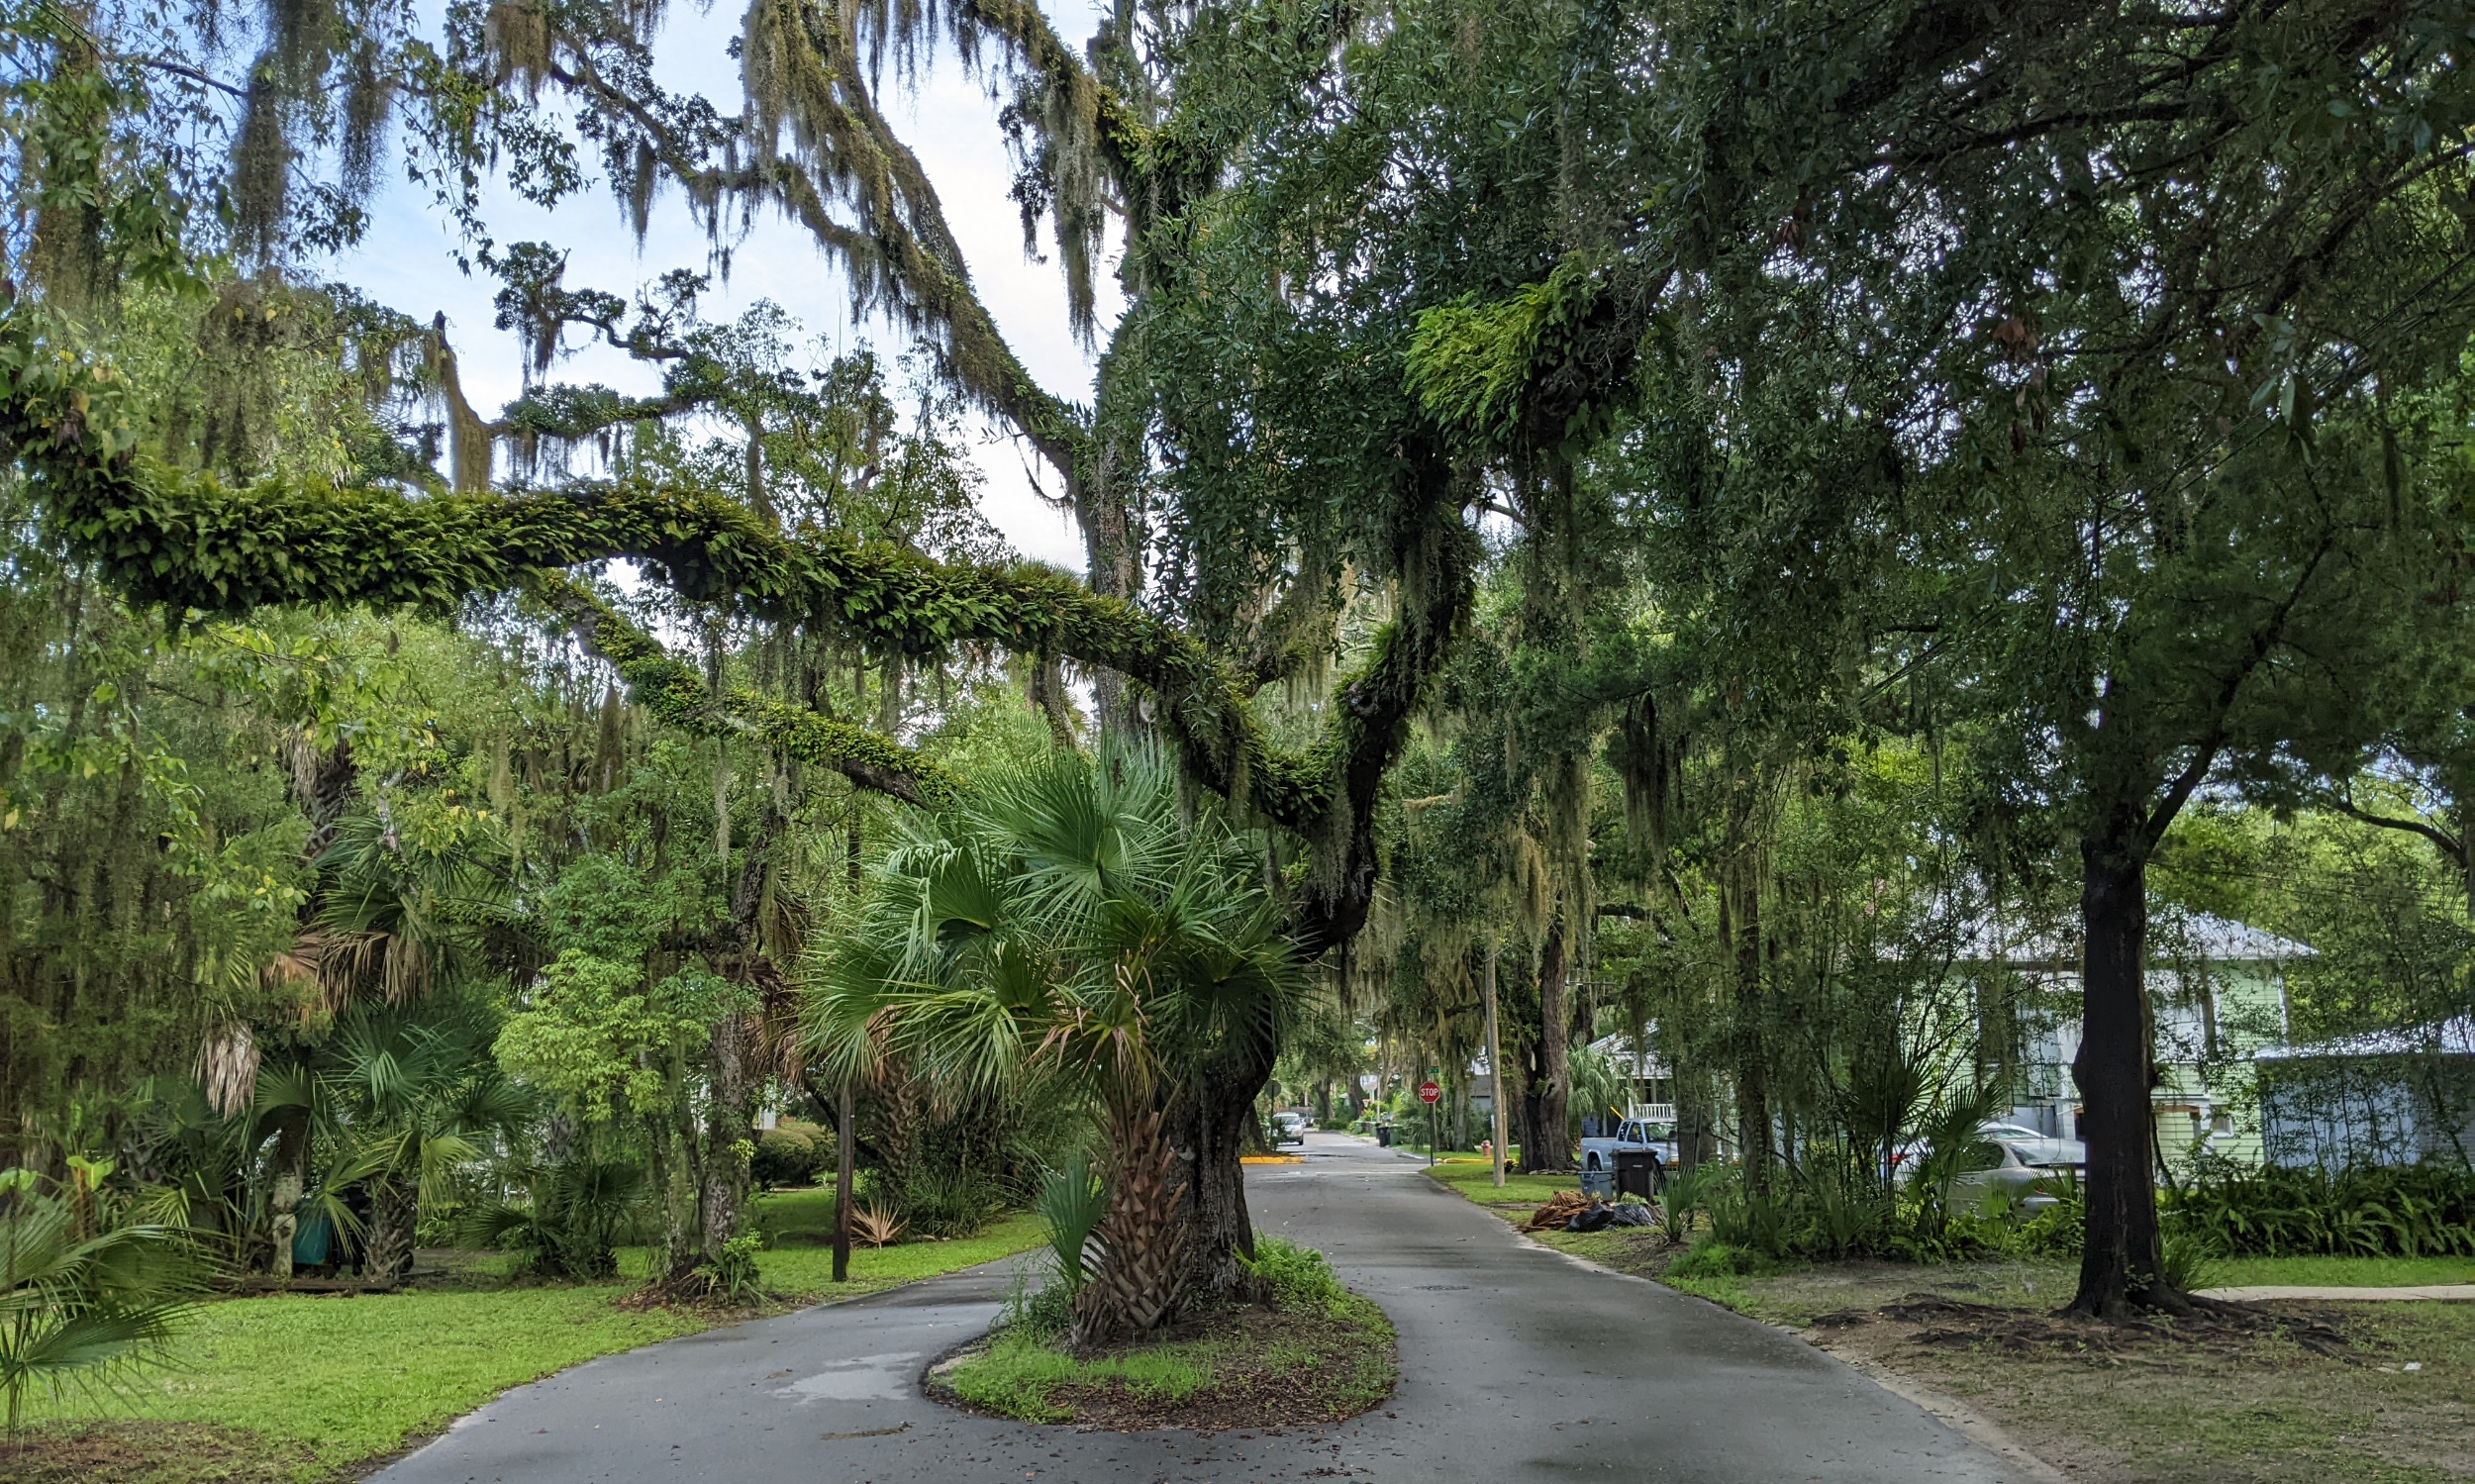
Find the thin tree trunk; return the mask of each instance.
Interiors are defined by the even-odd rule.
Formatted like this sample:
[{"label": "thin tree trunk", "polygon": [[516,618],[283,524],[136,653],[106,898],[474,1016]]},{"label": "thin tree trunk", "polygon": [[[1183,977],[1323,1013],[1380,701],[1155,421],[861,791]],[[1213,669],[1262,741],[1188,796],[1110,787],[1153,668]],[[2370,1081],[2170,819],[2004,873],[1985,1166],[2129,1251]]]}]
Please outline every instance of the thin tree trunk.
[{"label": "thin tree trunk", "polygon": [[1773,1154],[1764,1031],[1759,887],[1752,871],[1741,860],[1731,867],[1721,895],[1722,931],[1731,947],[1734,982],[1737,1101],[1739,1153],[1747,1189],[1757,1193],[1767,1192]]},{"label": "thin tree trunk", "polygon": [[838,1123],[837,1141],[838,1171],[836,1197],[832,1280],[838,1283],[847,1281],[852,1227],[853,1185],[855,1178],[855,1124],[852,1087],[847,1080],[839,1088],[837,1112]]},{"label": "thin tree trunk", "polygon": [[2072,1071],[2085,1111],[2079,1131],[2088,1150],[2084,1253],[2079,1289],[2068,1311],[2109,1320],[2124,1318],[2139,1306],[2187,1313],[2188,1299],[2165,1283],[2151,1164],[2153,1060],[2144,985],[2146,909],[2141,822],[2136,809],[2119,808],[2109,813],[2102,833],[2083,840],[2083,1034]]},{"label": "thin tree trunk", "polygon": [[1499,1031],[1497,981],[1499,946],[1491,937],[1487,948],[1482,985],[1483,990],[1487,1061],[1490,1069],[1491,1173],[1494,1186],[1503,1187],[1506,1182],[1506,1141],[1507,1132],[1506,1083]]}]

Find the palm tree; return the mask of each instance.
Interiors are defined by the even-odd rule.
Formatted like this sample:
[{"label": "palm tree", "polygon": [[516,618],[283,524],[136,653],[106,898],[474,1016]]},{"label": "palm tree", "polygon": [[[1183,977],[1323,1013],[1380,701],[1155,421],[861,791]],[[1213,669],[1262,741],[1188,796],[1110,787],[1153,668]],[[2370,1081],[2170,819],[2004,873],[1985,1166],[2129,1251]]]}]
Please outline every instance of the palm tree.
[{"label": "palm tree", "polygon": [[47,1182],[30,1169],[0,1169],[0,1392],[6,1392],[6,1431],[18,1433],[28,1392],[40,1386],[55,1395],[72,1385],[110,1386],[135,1366],[156,1359],[179,1320],[187,1314],[198,1285],[198,1264],[177,1233],[165,1227],[127,1223],[119,1203],[98,1189],[65,1200],[43,1189]]},{"label": "palm tree", "polygon": [[923,1074],[958,1089],[983,1089],[1028,1076],[1051,1076],[1095,1099],[1107,1146],[1109,1206],[1097,1232],[1102,1260],[1077,1299],[1076,1330],[1084,1339],[1152,1330],[1172,1315],[1181,1296],[1188,1182],[1165,1131],[1168,1112],[1210,1075],[1215,1056],[1232,1043],[1277,1043],[1305,993],[1306,977],[1261,878],[1265,842],[1206,807],[1190,818],[1181,806],[1175,772],[1155,752],[1136,751],[1094,763],[1071,753],[1000,780],[965,806],[914,821],[881,865],[869,905],[822,949],[818,991],[808,1002],[809,1042],[833,1075],[867,1081],[889,1057],[906,1057]]},{"label": "palm tree", "polygon": [[448,1196],[457,1173],[491,1151],[485,1146],[528,1128],[538,1108],[530,1094],[504,1077],[491,1053],[492,1027],[470,1009],[433,1004],[412,1011],[368,1006],[347,1013],[331,1037],[301,1057],[261,1069],[256,1110],[263,1127],[299,1124],[322,1162],[302,1210],[319,1212],[348,1236],[354,1223],[343,1204],[342,1193],[358,1185],[368,1196],[367,1216],[358,1234],[361,1271],[384,1282],[397,1279],[409,1268],[419,1205]]}]

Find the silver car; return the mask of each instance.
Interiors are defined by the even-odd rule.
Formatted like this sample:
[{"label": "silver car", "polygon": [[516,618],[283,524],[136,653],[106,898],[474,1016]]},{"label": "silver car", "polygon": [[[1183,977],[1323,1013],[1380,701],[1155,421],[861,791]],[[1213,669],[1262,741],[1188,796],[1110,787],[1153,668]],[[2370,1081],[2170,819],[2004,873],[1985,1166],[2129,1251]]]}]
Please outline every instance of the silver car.
[{"label": "silver car", "polygon": [[1988,1124],[1980,1128],[1981,1140],[1971,1146],[1964,1170],[1951,1181],[1953,1197],[1963,1200],[1982,1200],[1997,1191],[2005,1192],[2015,1209],[2033,1214],[2058,1205],[2058,1188],[2067,1180],[2077,1180],[2085,1174],[2086,1145],[2078,1140],[2056,1138],[2012,1125]]},{"label": "silver car", "polygon": [[[1979,1138],[1962,1162],[1962,1171],[1951,1179],[1951,1193],[1959,1203],[1981,1200],[1996,1190],[2007,1192],[2016,1208],[2032,1214],[2059,1204],[2055,1189],[2065,1181],[2085,1176],[2086,1145],[2078,1140],[2055,1138],[2019,1125],[1989,1122],[1978,1127]],[[1894,1179],[1905,1184],[1930,1151],[1930,1146],[1921,1142],[1902,1147],[1895,1155]]]}]

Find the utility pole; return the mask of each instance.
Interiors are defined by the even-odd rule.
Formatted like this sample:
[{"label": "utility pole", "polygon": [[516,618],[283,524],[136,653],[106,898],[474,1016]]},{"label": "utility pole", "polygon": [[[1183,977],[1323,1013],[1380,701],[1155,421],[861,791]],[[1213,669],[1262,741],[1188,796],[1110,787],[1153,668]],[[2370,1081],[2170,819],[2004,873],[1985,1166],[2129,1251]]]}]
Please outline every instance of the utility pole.
[{"label": "utility pole", "polygon": [[1506,1184],[1506,1149],[1507,1124],[1498,1022],[1497,972],[1499,945],[1491,935],[1487,948],[1483,983],[1486,1052],[1490,1073],[1491,1096],[1492,1175],[1494,1187],[1501,1188]]},{"label": "utility pole", "polygon": [[853,1092],[846,1077],[841,1086],[838,1099],[838,1169],[832,1272],[832,1281],[839,1283],[847,1281],[852,1221],[853,1187],[855,1176]]}]

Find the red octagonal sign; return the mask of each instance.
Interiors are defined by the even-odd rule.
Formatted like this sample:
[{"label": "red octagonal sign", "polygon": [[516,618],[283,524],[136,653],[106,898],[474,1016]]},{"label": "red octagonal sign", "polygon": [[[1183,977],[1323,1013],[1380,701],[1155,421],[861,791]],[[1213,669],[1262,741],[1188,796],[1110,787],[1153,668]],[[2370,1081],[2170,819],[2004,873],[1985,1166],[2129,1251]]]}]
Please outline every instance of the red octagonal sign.
[{"label": "red octagonal sign", "polygon": [[1422,1083],[1419,1088],[1419,1097],[1423,1103],[1434,1104],[1439,1101],[1441,1090],[1438,1083],[1433,1080],[1429,1080]]}]

